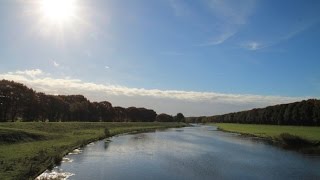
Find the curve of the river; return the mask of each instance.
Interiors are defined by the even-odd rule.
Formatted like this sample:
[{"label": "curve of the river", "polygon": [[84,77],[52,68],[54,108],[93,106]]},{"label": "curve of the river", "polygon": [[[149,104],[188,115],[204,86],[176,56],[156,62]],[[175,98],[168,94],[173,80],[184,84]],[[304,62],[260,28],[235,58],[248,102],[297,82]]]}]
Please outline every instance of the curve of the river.
[{"label": "curve of the river", "polygon": [[195,126],[176,129],[170,129],[147,133],[130,134],[112,137],[110,142],[104,140],[89,144],[85,148],[76,150],[66,156],[60,166],[55,167],[52,171],[47,171],[38,178],[45,178],[56,177],[81,180],[93,179],[98,180],[102,180],[106,179],[117,180],[128,179],[132,180],[151,179],[184,179],[263,179],[320,179],[320,156],[310,156],[291,151],[286,150],[266,144],[262,141],[258,141],[253,138],[240,136],[234,133],[229,133],[217,131],[216,127],[208,126]]}]

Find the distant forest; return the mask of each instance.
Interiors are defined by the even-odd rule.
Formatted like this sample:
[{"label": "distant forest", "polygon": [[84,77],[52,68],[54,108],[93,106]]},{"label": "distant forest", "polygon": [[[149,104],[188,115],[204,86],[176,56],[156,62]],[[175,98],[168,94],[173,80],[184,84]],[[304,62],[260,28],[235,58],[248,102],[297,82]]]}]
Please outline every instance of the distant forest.
[{"label": "distant forest", "polygon": [[150,109],[133,107],[126,108],[120,107],[113,107],[111,103],[107,101],[97,102],[91,102],[82,95],[49,95],[42,93],[36,92],[22,84],[6,80],[0,80],[0,122],[29,121],[34,121],[65,122],[72,121],[95,122],[151,122],[155,121],[162,122],[182,122],[186,121],[192,123],[224,122],[229,123],[264,124],[287,125],[297,125],[320,126],[320,100],[312,99],[299,102],[278,105],[244,111],[213,116],[191,117],[185,118],[183,114],[179,113],[175,116],[164,114],[157,114],[154,110]]},{"label": "distant forest", "polygon": [[320,126],[320,100],[313,99],[303,100],[305,101],[277,105],[264,108],[254,109],[251,110],[238,112],[206,117],[205,116],[201,117],[191,117],[187,118],[187,122],[200,123],[216,122],[233,123],[256,124],[262,124],[285,125],[295,125]]},{"label": "distant forest", "polygon": [[120,107],[113,107],[111,103],[107,101],[97,102],[91,102],[82,95],[49,95],[42,93],[36,92],[22,84],[6,80],[0,80],[0,122],[28,121],[59,122],[75,121],[92,122],[151,122],[155,121],[164,122],[183,122],[185,119],[182,113],[178,113],[175,117],[167,114],[157,114],[154,110],[150,109],[133,107],[126,108]]}]

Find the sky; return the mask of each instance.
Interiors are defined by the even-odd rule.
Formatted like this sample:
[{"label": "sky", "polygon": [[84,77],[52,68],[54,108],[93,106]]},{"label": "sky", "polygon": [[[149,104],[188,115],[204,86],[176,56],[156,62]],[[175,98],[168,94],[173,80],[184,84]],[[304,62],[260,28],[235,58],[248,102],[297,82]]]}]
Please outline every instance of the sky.
[{"label": "sky", "polygon": [[181,112],[188,116],[213,115],[250,109],[320,97],[320,1],[316,0],[197,0],[130,0],[124,1],[114,0],[0,0],[0,79],[7,79],[23,83],[37,91],[52,94],[82,94],[92,101],[109,101],[115,106],[152,108],[158,113],[174,114]]}]

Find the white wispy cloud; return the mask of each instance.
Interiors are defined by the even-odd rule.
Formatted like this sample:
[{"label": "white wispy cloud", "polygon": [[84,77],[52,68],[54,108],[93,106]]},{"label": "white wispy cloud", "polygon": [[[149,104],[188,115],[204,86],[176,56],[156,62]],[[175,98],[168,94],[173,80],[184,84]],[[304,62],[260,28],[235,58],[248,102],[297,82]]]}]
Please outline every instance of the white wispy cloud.
[{"label": "white wispy cloud", "polygon": [[[304,32],[311,28],[320,22],[320,20],[314,20],[312,19],[311,21],[305,22],[298,23],[298,24],[289,28],[289,27],[284,29],[287,29],[282,32],[282,33],[274,35],[275,34],[267,34],[263,35],[268,37],[268,40],[262,41],[259,42],[255,41],[246,42],[241,44],[241,47],[248,50],[257,50],[266,48],[274,46],[286,41],[288,41],[295,37],[300,35]],[[263,38],[258,38],[261,39]]]},{"label": "white wispy cloud", "polygon": [[13,75],[19,75],[24,77],[28,77],[35,78],[35,77],[40,75],[43,74],[42,70],[38,69],[35,69],[31,70],[26,70],[22,71],[10,72],[7,74],[15,76]]},{"label": "white wispy cloud", "polygon": [[259,42],[253,41],[249,41],[251,42],[244,43],[241,45],[242,47],[248,50],[254,51],[265,48],[266,46],[267,48],[267,45]]},{"label": "white wispy cloud", "polygon": [[55,61],[53,61],[53,65],[56,67],[59,67],[61,65]]},{"label": "white wispy cloud", "polygon": [[[195,46],[212,46],[219,45],[223,43],[233,37],[240,30],[242,26],[246,25],[250,16],[253,14],[256,8],[257,0],[243,0],[239,1],[229,0],[207,0],[198,2],[198,3],[202,3],[202,7],[206,8],[205,11],[211,12],[211,16],[212,22],[205,28],[211,29],[211,33],[205,42],[197,44]],[[180,0],[168,0],[170,6],[177,17],[192,16],[196,16],[199,12],[192,8],[192,5],[186,1]]]},{"label": "white wispy cloud", "polygon": [[207,46],[218,45],[223,43],[230,38],[236,34],[236,31],[226,31],[221,34],[215,37],[208,41],[208,42],[197,45],[198,46]]},{"label": "white wispy cloud", "polygon": [[223,22],[236,25],[243,25],[247,23],[248,19],[248,18],[253,12],[255,8],[257,1],[255,0],[244,0],[240,1],[228,0],[207,0],[208,4],[214,14]]},{"label": "white wispy cloud", "polygon": [[279,41],[288,40],[289,40],[302,33],[320,22],[320,20],[318,19],[314,20],[310,20],[309,22],[303,22],[300,24],[296,25],[296,27],[291,30],[281,37],[280,36]]},{"label": "white wispy cloud", "polygon": [[111,100],[112,103],[123,106],[144,106],[156,109],[159,112],[175,113],[176,109],[188,115],[204,115],[224,113],[232,111],[244,110],[249,108],[260,107],[276,104],[297,101],[308,98],[306,97],[295,97],[273,96],[269,96],[245,94],[231,94],[212,92],[201,92],[191,91],[169,90],[149,89],[139,88],[133,88],[117,85],[105,84],[101,84],[90,82],[85,82],[79,79],[67,78],[57,78],[53,77],[49,74],[45,73],[38,69],[30,70],[11,72],[0,74],[0,79],[4,79],[16,81],[27,85],[38,91],[45,92],[51,94],[82,94],[86,96],[90,99],[99,101],[106,100]]},{"label": "white wispy cloud", "polygon": [[218,45],[223,43],[235,35],[239,31],[242,26],[246,25],[251,14],[254,12],[256,4],[256,0],[245,0],[241,1],[223,0],[207,0],[207,4],[210,8],[217,22],[214,28],[219,30],[219,32],[215,34],[213,40],[203,44],[210,45]]}]

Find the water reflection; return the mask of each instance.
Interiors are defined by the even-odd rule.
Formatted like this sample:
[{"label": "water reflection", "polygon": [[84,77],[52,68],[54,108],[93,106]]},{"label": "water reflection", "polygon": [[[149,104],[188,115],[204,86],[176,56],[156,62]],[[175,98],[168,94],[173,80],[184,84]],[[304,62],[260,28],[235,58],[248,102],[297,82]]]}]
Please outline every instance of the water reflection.
[{"label": "water reflection", "polygon": [[206,126],[198,126],[194,127],[188,127],[181,129],[170,129],[163,131],[157,131],[153,133],[132,134],[110,138],[110,139],[97,142],[88,146],[83,149],[81,154],[71,154],[65,157],[74,160],[70,163],[63,162],[58,168],[75,175],[67,177],[70,179],[320,179],[320,173],[318,169],[320,166],[320,157],[312,157],[280,149],[249,137],[242,137],[234,133],[228,133],[217,131],[216,127]]},{"label": "water reflection", "polygon": [[104,150],[107,150],[109,146],[110,141],[105,141],[104,144]]}]

